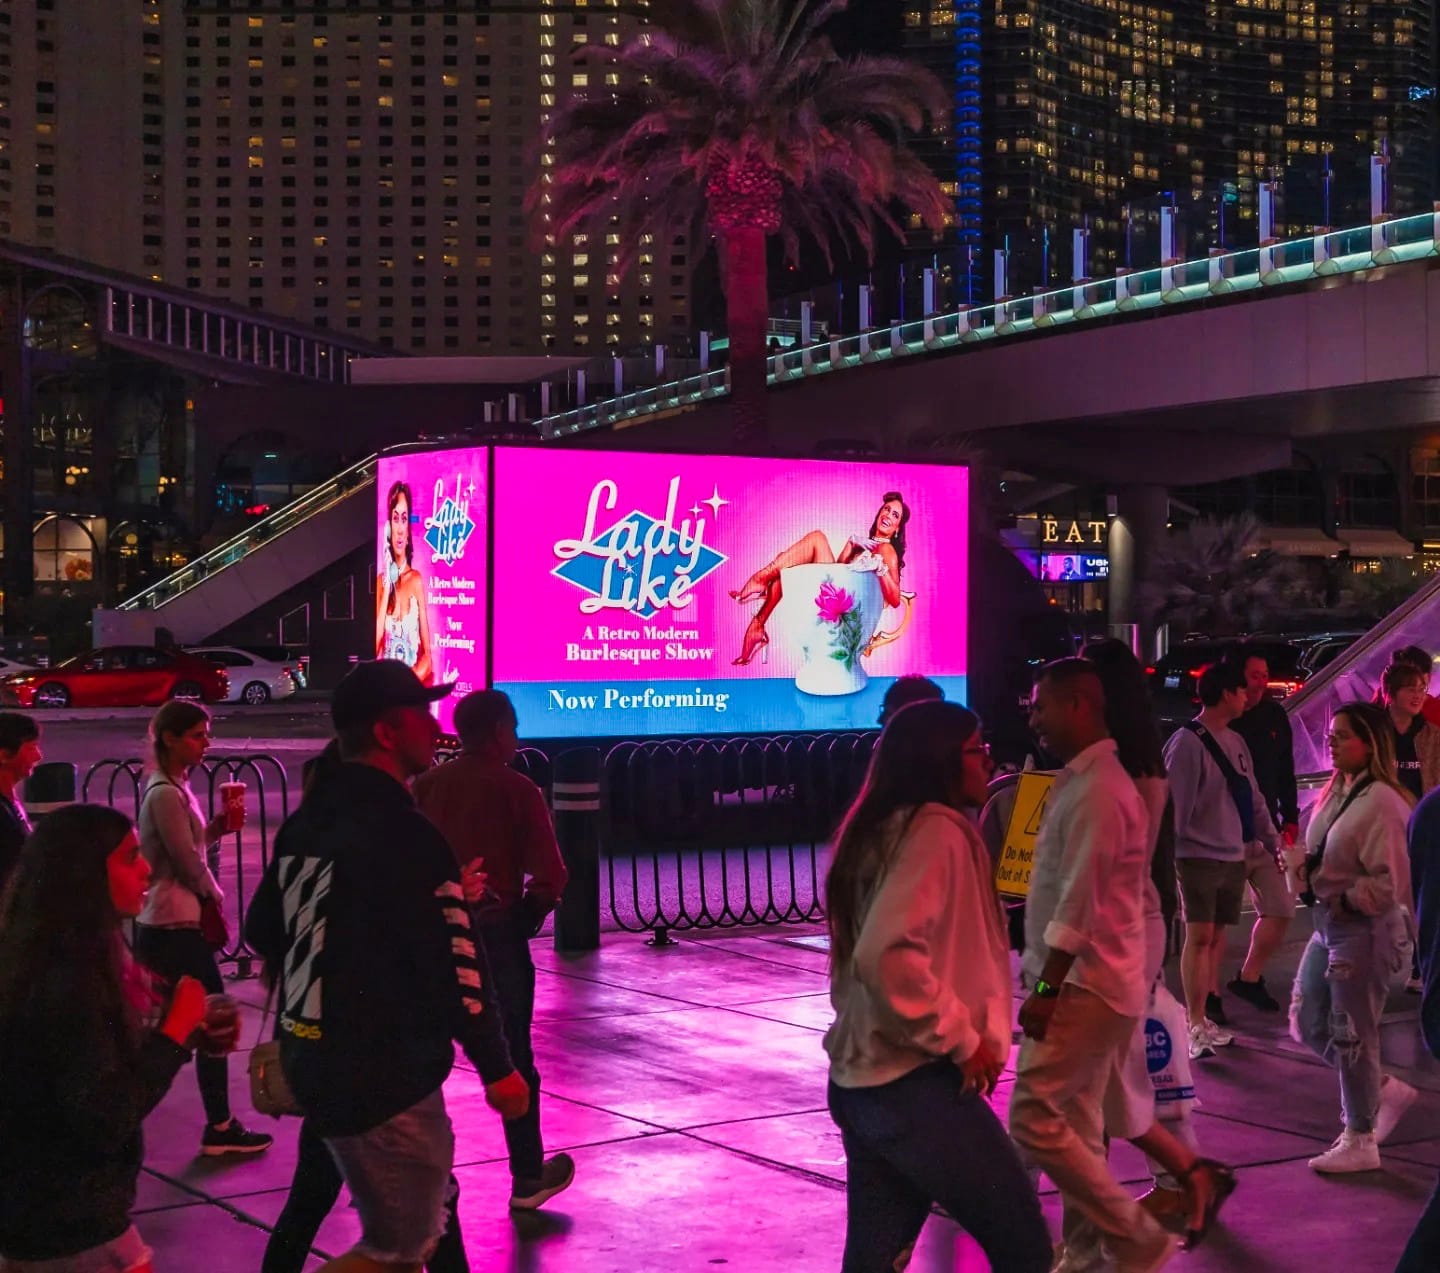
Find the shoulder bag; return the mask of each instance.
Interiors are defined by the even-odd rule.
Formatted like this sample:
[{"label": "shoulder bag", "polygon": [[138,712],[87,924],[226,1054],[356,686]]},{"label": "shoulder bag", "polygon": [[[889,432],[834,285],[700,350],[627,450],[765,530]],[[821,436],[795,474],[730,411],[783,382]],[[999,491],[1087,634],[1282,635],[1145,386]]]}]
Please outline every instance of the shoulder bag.
[{"label": "shoulder bag", "polygon": [[257,1112],[275,1118],[288,1117],[303,1117],[304,1112],[296,1099],[284,1074],[280,1057],[280,1044],[278,1040],[266,1037],[266,1027],[277,992],[278,983],[270,988],[262,1015],[257,1041],[248,1058],[248,1068],[252,1106]]}]

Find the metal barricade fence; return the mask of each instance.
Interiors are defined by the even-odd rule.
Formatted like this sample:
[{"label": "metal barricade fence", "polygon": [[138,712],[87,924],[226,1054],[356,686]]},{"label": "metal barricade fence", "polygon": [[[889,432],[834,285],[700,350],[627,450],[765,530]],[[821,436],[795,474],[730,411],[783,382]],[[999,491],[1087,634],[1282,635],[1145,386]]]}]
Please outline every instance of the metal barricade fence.
[{"label": "metal barricade fence", "polygon": [[[273,833],[290,813],[289,781],[283,764],[273,755],[257,754],[238,756],[209,756],[190,773],[190,786],[211,818],[221,809],[220,784],[243,781],[247,787],[247,815],[244,830],[226,835],[208,859],[225,895],[224,911],[232,933],[230,943],[216,955],[223,962],[235,964],[237,977],[252,976],[255,954],[245,942],[242,921],[252,893],[268,864]],[[105,759],[92,764],[83,778],[79,799],[111,805],[137,822],[143,793],[145,766],[139,759]],[[231,845],[228,863],[224,846]]]},{"label": "metal barricade fence", "polygon": [[809,922],[824,918],[822,860],[838,820],[859,789],[878,733],[871,732],[763,739],[678,739],[620,743],[604,756],[602,796],[610,917],[623,932],[654,931],[662,944],[668,931]]}]

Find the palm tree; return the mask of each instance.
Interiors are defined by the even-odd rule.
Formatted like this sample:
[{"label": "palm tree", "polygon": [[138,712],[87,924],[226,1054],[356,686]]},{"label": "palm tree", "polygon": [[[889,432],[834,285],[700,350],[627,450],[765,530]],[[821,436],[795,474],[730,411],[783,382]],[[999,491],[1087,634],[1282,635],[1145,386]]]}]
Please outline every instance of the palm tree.
[{"label": "palm tree", "polygon": [[537,241],[553,244],[576,232],[620,236],[622,265],[628,265],[644,241],[664,250],[677,234],[693,243],[703,228],[717,240],[726,303],[735,432],[743,450],[766,442],[767,237],[779,234],[792,261],[803,238],[817,244],[832,268],[836,248],[873,254],[880,227],[903,238],[900,208],[938,232],[950,210],[937,179],[905,144],[908,136],[944,119],[952,105],[940,81],[923,68],[901,59],[865,56],[842,58],[821,30],[846,8],[849,0],[669,0],[650,28],[621,48],[586,44],[576,56],[594,66],[592,85],[618,80],[611,88],[582,90],[560,106],[546,125],[543,142],[553,148],[554,164],[543,170],[526,200]]},{"label": "palm tree", "polygon": [[1281,626],[1291,614],[1314,603],[1314,591],[1294,560],[1259,548],[1260,522],[1250,514],[1220,521],[1202,520],[1169,536],[1154,549],[1140,594],[1142,607],[1157,626],[1166,623],[1183,630],[1201,631],[1213,636],[1230,636]]}]

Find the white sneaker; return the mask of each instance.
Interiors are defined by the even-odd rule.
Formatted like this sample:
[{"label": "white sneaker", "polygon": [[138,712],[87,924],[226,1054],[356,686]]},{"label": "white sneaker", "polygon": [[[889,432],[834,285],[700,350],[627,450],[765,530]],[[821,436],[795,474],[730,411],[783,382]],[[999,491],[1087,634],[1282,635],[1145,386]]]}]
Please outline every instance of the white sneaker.
[{"label": "white sneaker", "polygon": [[1308,1165],[1314,1170],[1322,1174],[1346,1174],[1377,1170],[1382,1167],[1375,1135],[1371,1133],[1357,1133],[1346,1130],[1324,1154],[1310,1160]]},{"label": "white sneaker", "polygon": [[1215,1056],[1215,1048],[1214,1043],[1207,1028],[1208,1020],[1190,1027],[1189,1036],[1189,1057],[1192,1061]]},{"label": "white sneaker", "polygon": [[1406,1112],[1417,1098],[1419,1092],[1415,1088],[1392,1076],[1386,1076],[1382,1083],[1379,1108],[1373,1133],[1376,1144],[1383,1144],[1394,1131]]},{"label": "white sneaker", "polygon": [[1190,1036],[1189,1055],[1192,1060],[1214,1056],[1216,1048],[1231,1046],[1235,1036],[1223,1030],[1208,1018],[1202,1018],[1200,1023],[1191,1027]]},{"label": "white sneaker", "polygon": [[1203,1022],[1209,1032],[1214,1047],[1226,1047],[1232,1045],[1234,1041],[1234,1034],[1224,1029],[1207,1017]]}]

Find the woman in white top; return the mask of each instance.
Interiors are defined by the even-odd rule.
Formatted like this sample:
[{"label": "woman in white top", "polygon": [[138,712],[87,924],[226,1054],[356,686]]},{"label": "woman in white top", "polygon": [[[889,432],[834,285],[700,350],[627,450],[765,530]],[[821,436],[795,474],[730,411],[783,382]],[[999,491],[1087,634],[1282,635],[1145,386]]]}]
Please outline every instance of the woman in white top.
[{"label": "woman in white top", "polygon": [[1330,1175],[1379,1169],[1379,1146],[1414,1099],[1415,1090],[1394,1079],[1382,1080],[1379,1026],[1390,984],[1409,969],[1407,916],[1412,904],[1406,833],[1413,798],[1397,781],[1393,730],[1383,708],[1357,702],[1337,710],[1332,721],[1329,743],[1334,770],[1305,832],[1305,860],[1298,872],[1304,899],[1312,908],[1315,929],[1297,972],[1290,1010],[1292,1036],[1338,1070],[1344,1131],[1327,1152],[1309,1161],[1313,1170]]},{"label": "woman in white top", "polygon": [[[139,960],[172,985],[187,975],[199,980],[209,994],[223,994],[224,985],[214,953],[201,934],[201,908],[204,901],[224,902],[221,889],[207,864],[207,847],[218,842],[225,828],[224,812],[206,822],[189,782],[189,772],[202,761],[210,742],[210,715],[196,703],[173,699],[155,713],[149,729],[149,761],[138,821],[141,851],[151,869],[150,889],[136,925],[134,949]],[[249,1132],[230,1112],[226,1058],[201,1054],[196,1057],[196,1071],[206,1118],[200,1153],[209,1156],[256,1153],[272,1144],[272,1136]]]},{"label": "woman in white top", "polygon": [[865,784],[838,833],[825,891],[831,944],[831,999],[837,1016],[824,1041],[830,1060],[829,1107],[842,1136],[847,1162],[847,1228],[842,1273],[890,1271],[917,1238],[932,1205],[938,1203],[977,1240],[995,1269],[1011,1273],[1047,1273],[1053,1253],[1037,1198],[1012,1142],[988,1103],[1010,1048],[1014,1004],[1006,930],[993,884],[991,858],[964,811],[982,806],[993,767],[975,716],[955,703],[923,702],[904,707],[887,723],[876,748]]}]

